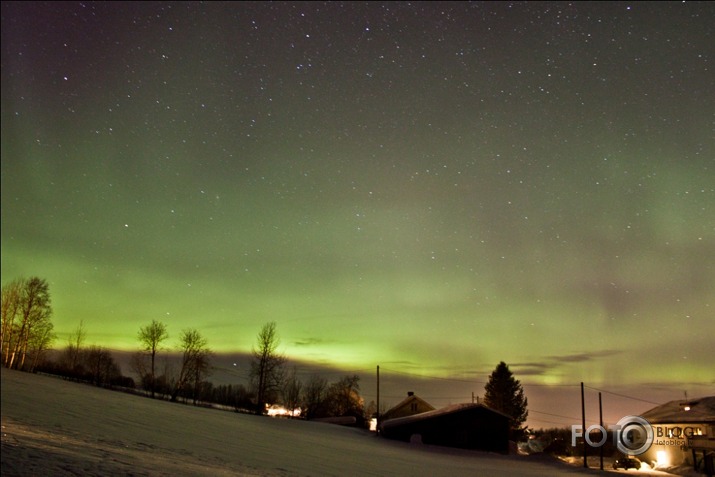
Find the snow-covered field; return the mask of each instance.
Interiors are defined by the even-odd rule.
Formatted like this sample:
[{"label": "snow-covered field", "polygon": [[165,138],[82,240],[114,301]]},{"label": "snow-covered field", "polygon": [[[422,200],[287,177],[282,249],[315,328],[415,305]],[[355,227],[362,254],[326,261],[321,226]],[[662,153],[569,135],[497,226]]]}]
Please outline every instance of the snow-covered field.
[{"label": "snow-covered field", "polygon": [[306,421],[268,418],[169,403],[69,382],[56,378],[1,369],[1,404],[2,438],[1,470],[3,476],[114,475],[152,476],[173,475],[252,475],[257,476],[290,475],[458,476],[462,475],[527,476],[579,475],[597,473],[540,458],[499,455],[390,441],[362,430]]}]

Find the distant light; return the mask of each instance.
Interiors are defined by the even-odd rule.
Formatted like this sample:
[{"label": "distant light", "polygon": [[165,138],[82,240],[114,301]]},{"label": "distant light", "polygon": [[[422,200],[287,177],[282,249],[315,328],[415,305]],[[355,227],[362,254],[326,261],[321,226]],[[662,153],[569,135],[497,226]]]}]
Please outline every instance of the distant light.
[{"label": "distant light", "polygon": [[274,404],[275,405],[267,406],[267,412],[268,416],[275,417],[285,416],[298,417],[301,415],[301,409],[297,408],[291,411],[282,406]]},{"label": "distant light", "polygon": [[691,407],[687,404],[686,404],[683,409],[685,410],[683,411],[690,411]]},{"label": "distant light", "polygon": [[667,452],[663,450],[659,450],[656,454],[657,458],[657,466],[662,467],[666,467],[670,464]]}]

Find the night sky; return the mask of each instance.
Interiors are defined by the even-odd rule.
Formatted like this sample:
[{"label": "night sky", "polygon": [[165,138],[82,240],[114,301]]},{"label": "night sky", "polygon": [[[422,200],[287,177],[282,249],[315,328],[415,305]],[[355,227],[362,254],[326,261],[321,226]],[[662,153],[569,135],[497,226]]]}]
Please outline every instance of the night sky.
[{"label": "night sky", "polygon": [[59,348],[83,319],[90,343],[120,350],[138,349],[137,330],[154,319],[167,323],[172,340],[187,326],[199,329],[216,352],[249,352],[263,323],[276,320],[284,351],[292,359],[344,369],[373,369],[377,363],[396,372],[483,381],[502,359],[525,384],[552,385],[586,382],[614,390],[633,385],[640,397],[665,388],[670,399],[713,392],[715,378],[715,3],[497,3],[180,3],[2,2],[2,282],[37,275],[49,281]]}]

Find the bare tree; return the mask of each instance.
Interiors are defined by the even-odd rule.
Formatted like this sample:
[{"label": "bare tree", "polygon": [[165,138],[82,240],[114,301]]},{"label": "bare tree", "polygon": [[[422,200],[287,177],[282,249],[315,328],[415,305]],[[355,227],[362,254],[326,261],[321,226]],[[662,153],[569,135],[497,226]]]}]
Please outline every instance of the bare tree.
[{"label": "bare tree", "polygon": [[80,362],[80,356],[86,336],[86,330],[84,324],[84,320],[81,320],[76,330],[69,335],[65,358],[68,370],[75,371]]},{"label": "bare tree", "polygon": [[233,407],[235,411],[238,412],[251,407],[252,396],[243,384],[232,385],[220,385],[213,387],[212,392],[211,401],[217,403]]},{"label": "bare tree", "polygon": [[131,354],[131,360],[130,358],[129,366],[131,370],[135,375],[139,377],[142,388],[147,389],[151,387],[150,383],[148,380],[150,377],[150,371],[147,364],[147,358],[146,354],[142,351]]},{"label": "bare tree", "polygon": [[90,346],[83,355],[84,361],[86,365],[87,373],[87,377],[95,386],[110,386],[114,380],[121,376],[121,371],[108,350],[99,346]]},{"label": "bare tree", "polygon": [[11,348],[14,341],[13,336],[15,325],[15,319],[19,316],[22,291],[24,284],[24,280],[15,280],[10,283],[2,287],[2,299],[1,310],[2,324],[0,336],[0,344],[1,344],[3,364],[8,365],[9,363]]},{"label": "bare tree", "polygon": [[307,419],[311,419],[317,417],[321,417],[324,413],[324,406],[326,397],[327,383],[326,379],[317,375],[313,375],[303,388],[303,406],[306,412],[305,414]]},{"label": "bare tree", "polygon": [[282,389],[283,405],[290,411],[290,415],[293,416],[295,409],[299,407],[302,385],[301,381],[298,380],[296,374],[296,369],[293,368],[284,381]]},{"label": "bare tree", "polygon": [[51,320],[52,310],[50,302],[49,286],[46,281],[37,277],[33,277],[27,280],[20,280],[11,284],[6,289],[4,286],[2,295],[3,345],[6,347],[4,365],[9,368],[24,369],[28,352],[32,353],[38,346],[41,351],[48,348],[54,338]]},{"label": "bare tree", "polygon": [[[210,374],[212,369],[210,360],[211,354],[210,350],[207,348],[198,353],[194,358],[193,375],[194,382],[193,387],[193,404],[196,405],[204,389],[205,388],[213,386],[203,380]],[[206,392],[210,392],[209,388]]]},{"label": "bare tree", "polygon": [[57,336],[54,332],[54,324],[49,320],[43,320],[35,325],[33,332],[28,342],[28,355],[32,357],[28,371],[30,372],[34,372],[36,368],[42,361],[46,351],[50,349],[51,345]]},{"label": "bare tree", "polygon": [[181,331],[180,340],[180,346],[182,354],[182,359],[180,371],[172,392],[171,400],[176,401],[179,394],[186,386],[191,379],[195,382],[194,394],[195,401],[199,382],[208,369],[208,354],[207,341],[197,329],[186,329]]},{"label": "bare tree", "polygon": [[280,389],[283,378],[283,368],[286,361],[285,356],[279,353],[277,349],[280,343],[276,328],[276,322],[269,322],[263,326],[258,335],[256,345],[252,351],[253,358],[251,364],[250,374],[256,390],[257,401],[256,404],[256,414],[262,414],[265,410],[265,405],[269,399],[273,399]]},{"label": "bare tree", "polygon": [[155,361],[156,355],[161,346],[161,343],[169,337],[165,324],[152,319],[151,324],[141,328],[138,334],[138,338],[143,348],[142,349],[150,355],[151,359],[150,377],[151,397],[155,398],[155,383],[156,379],[155,368]]},{"label": "bare tree", "polygon": [[328,390],[327,402],[331,415],[336,416],[353,416],[362,418],[364,413],[364,400],[360,395],[359,378],[356,374],[352,376],[346,376],[331,385]]}]

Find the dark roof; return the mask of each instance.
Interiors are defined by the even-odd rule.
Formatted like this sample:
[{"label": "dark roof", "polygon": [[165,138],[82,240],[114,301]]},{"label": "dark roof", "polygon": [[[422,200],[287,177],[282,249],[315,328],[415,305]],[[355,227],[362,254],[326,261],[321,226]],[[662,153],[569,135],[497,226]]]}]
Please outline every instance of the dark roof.
[{"label": "dark roof", "polygon": [[[645,412],[641,416],[646,419],[652,424],[677,423],[715,423],[715,396],[701,397],[703,398],[677,400],[671,401]],[[687,404],[691,408],[687,412],[685,409]]]},{"label": "dark roof", "polygon": [[409,423],[416,422],[444,415],[456,413],[467,409],[478,408],[482,408],[486,410],[509,419],[512,419],[507,415],[482,404],[468,403],[464,403],[462,404],[455,404],[443,408],[414,415],[390,419],[387,420],[382,423],[383,427],[388,427],[397,426]]},{"label": "dark roof", "polygon": [[440,409],[413,415],[385,420],[381,425],[382,435],[387,438],[411,442],[415,436],[419,436],[419,440],[425,444],[470,449],[479,449],[494,452],[507,453],[509,446],[509,416],[481,404],[474,404],[470,403],[453,405]]}]

